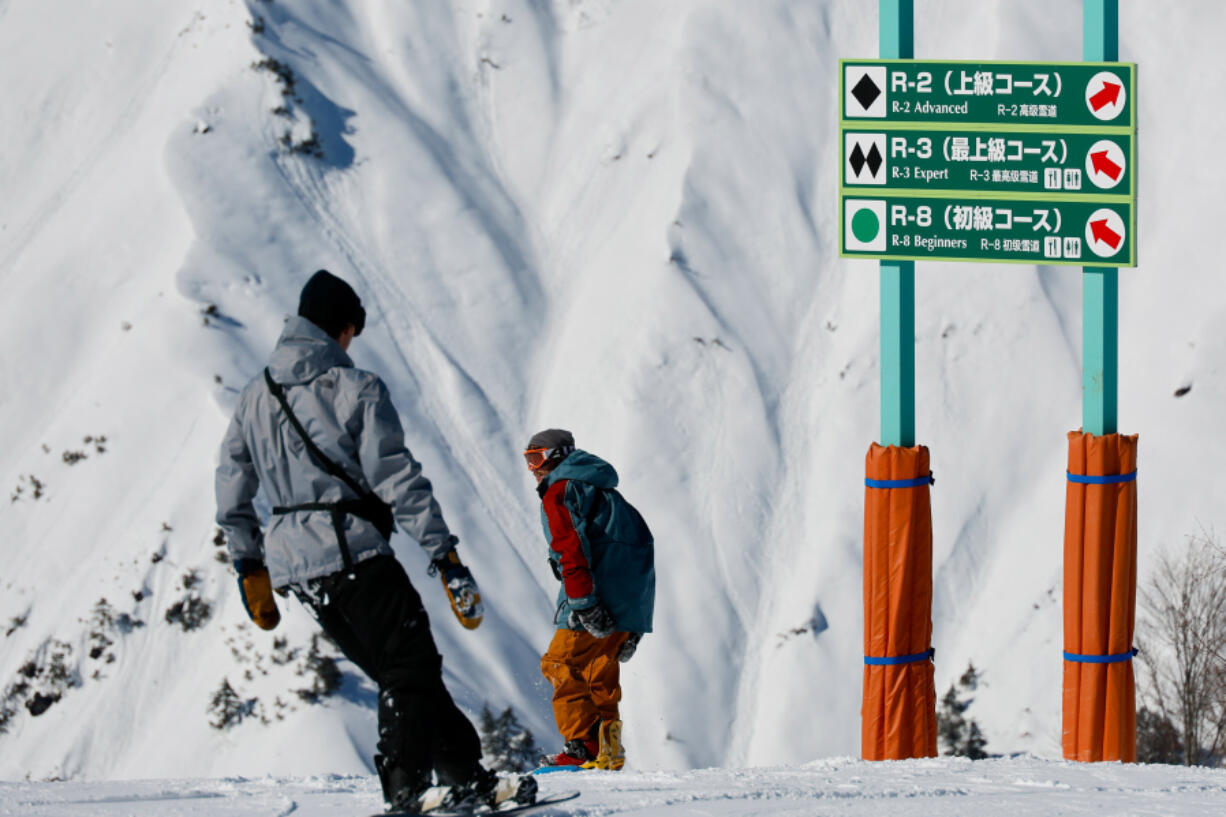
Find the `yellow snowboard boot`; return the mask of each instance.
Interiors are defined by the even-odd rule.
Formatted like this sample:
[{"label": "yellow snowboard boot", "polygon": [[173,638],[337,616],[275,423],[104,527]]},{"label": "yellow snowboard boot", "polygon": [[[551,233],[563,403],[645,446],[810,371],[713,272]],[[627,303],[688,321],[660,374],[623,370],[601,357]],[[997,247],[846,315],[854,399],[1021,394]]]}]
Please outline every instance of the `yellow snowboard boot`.
[{"label": "yellow snowboard boot", "polygon": [[584,764],[582,768],[589,769],[621,770],[625,763],[625,755],[621,740],[622,723],[619,719],[607,722],[601,722],[599,730],[599,753],[595,759]]}]

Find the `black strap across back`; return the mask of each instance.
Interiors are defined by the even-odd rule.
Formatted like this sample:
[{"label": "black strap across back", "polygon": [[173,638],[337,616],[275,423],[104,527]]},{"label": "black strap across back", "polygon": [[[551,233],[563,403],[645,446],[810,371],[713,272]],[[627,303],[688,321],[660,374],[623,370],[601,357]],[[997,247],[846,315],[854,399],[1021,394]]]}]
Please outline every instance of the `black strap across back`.
[{"label": "black strap across back", "polygon": [[264,377],[270,392],[280,405],[290,423],[305,445],[309,455],[316,465],[330,475],[342,481],[358,498],[335,502],[316,502],[290,506],[277,506],[272,508],[273,515],[282,515],[299,511],[322,511],[330,513],[346,571],[350,570],[353,564],[344,530],[344,514],[351,514],[370,521],[385,539],[390,539],[394,528],[394,518],[392,507],[362,485],[322,451],[312,440],[288,404],[284,387],[273,379],[269,370],[265,368]]}]

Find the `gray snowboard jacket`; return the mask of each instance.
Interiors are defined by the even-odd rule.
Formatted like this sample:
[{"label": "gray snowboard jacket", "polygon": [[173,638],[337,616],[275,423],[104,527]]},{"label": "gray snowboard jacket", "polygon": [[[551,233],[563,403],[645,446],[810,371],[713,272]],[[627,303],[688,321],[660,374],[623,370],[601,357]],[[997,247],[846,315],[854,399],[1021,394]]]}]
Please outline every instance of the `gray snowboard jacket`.
[{"label": "gray snowboard jacket", "polygon": [[[285,390],[286,400],[314,443],[360,485],[367,487],[391,505],[398,525],[421,544],[432,560],[443,556],[455,545],[428,480],[404,444],[401,424],[385,384],[374,374],[358,369],[336,341],[304,317],[290,318],[269,361],[270,374]],[[329,511],[297,511],[273,516],[264,536],[253,501],[260,487],[272,507],[357,499],[352,490],[315,463],[260,373],[242,392],[221,447],[215,478],[218,523],[226,535],[232,559],[260,559],[266,563],[274,588],[338,572],[345,565]],[[390,552],[391,548],[370,521],[346,513],[343,526],[353,562]]]}]

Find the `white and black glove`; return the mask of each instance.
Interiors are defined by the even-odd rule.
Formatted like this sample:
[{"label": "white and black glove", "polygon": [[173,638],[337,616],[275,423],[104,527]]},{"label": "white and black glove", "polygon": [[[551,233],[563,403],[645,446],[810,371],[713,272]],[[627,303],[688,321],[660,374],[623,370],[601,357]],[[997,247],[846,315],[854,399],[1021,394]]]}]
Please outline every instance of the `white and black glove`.
[{"label": "white and black glove", "polygon": [[619,662],[624,663],[629,661],[635,654],[637,647],[643,636],[641,633],[630,633],[628,637],[619,649],[617,656]]},{"label": "white and black glove", "polygon": [[590,607],[580,610],[572,610],[568,619],[569,626],[573,629],[579,626],[596,638],[605,638],[611,635],[615,631],[616,625],[609,611],[598,602]]}]

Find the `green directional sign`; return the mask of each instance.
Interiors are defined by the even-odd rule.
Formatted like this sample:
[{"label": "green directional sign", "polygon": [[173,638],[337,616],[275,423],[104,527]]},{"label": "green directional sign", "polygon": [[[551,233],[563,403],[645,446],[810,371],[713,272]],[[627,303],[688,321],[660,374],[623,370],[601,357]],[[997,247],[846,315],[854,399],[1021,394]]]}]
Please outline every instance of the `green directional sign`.
[{"label": "green directional sign", "polygon": [[840,63],[841,88],[840,255],[891,260],[952,260],[1119,267],[1136,265],[1136,66],[1124,63],[934,62],[908,60],[845,60]]},{"label": "green directional sign", "polygon": [[987,194],[1016,194],[1130,197],[1134,192],[1134,139],[1128,134],[1074,133],[1040,130],[893,129],[858,126],[843,129],[843,186],[851,188],[887,187],[893,192],[912,190],[929,194],[937,190],[980,192]]},{"label": "green directional sign", "polygon": [[1034,63],[889,60],[841,60],[841,119],[848,121],[881,121],[893,124],[922,123],[1104,127],[1131,128],[1135,126],[1135,63]]},{"label": "green directional sign", "polygon": [[1093,265],[1100,268],[1135,265],[1135,211],[1131,202],[1102,202],[1066,199],[1058,202],[1030,199],[894,196],[883,190],[881,195],[845,195],[842,200],[840,244],[846,257],[904,260],[988,261],[1039,264]]}]

